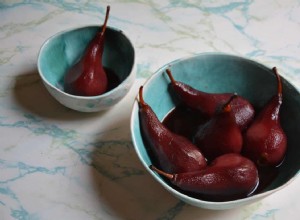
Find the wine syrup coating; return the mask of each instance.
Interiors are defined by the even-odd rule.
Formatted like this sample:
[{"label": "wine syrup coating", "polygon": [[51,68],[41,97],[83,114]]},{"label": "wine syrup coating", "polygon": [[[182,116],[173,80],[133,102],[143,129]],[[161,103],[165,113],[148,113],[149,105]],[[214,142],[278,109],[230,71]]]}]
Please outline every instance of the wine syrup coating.
[{"label": "wine syrup coating", "polygon": [[277,166],[281,164],[284,159],[287,148],[287,139],[286,135],[281,126],[280,121],[280,108],[282,104],[282,84],[280,76],[277,70],[274,66],[273,71],[277,80],[277,94],[274,95],[259,113],[256,117],[251,125],[247,130],[244,136],[243,156],[244,155],[254,161],[257,165],[264,166]]},{"label": "wine syrup coating", "polygon": [[150,106],[144,101],[143,96],[143,87],[140,87],[139,94],[139,114],[141,130],[143,139],[148,147],[148,149],[153,156],[152,160],[157,161],[160,168],[167,172],[174,172],[178,173],[199,170],[206,167],[206,160],[199,149],[190,141],[186,138],[180,135],[175,134],[165,127],[159,120],[155,114]]},{"label": "wine syrup coating", "polygon": [[103,66],[102,62],[102,58],[104,49],[105,35],[110,8],[110,6],[107,6],[105,20],[100,32],[98,32],[88,45],[83,55],[76,64],[71,67],[66,74],[64,78],[64,90],[68,93],[75,95],[84,96],[93,96],[100,95],[106,92],[108,87],[108,83],[107,74]]},{"label": "wine syrup coating", "polygon": [[[218,106],[226,102],[234,93],[207,93],[196,89],[182,82],[176,81],[172,75],[171,70],[167,69],[166,71],[171,81],[171,84],[175,92],[181,101],[191,108],[198,110],[209,117],[213,117]],[[241,96],[239,96],[232,101],[232,109],[236,122],[241,130],[245,130],[252,121],[254,117],[255,112],[253,107],[251,103],[247,100]]]},{"label": "wine syrup coating", "polygon": [[242,133],[237,124],[236,123],[235,118],[232,111],[232,107],[231,103],[237,98],[237,95],[232,95],[226,103],[222,105],[220,109],[216,110],[215,115],[210,118],[207,122],[202,125],[200,125],[198,130],[195,135],[194,140],[195,143],[203,153],[208,160],[210,161],[221,155],[229,153],[240,153],[242,149],[243,142]]},{"label": "wine syrup coating", "polygon": [[187,193],[191,193],[196,196],[201,196],[209,200],[218,200],[223,201],[246,197],[252,194],[255,190],[259,182],[258,172],[254,163],[250,160],[238,154],[232,153],[223,155],[217,158],[208,166],[202,170],[183,173],[167,173],[158,169],[154,166],[150,166],[151,169],[169,179],[173,185]]}]

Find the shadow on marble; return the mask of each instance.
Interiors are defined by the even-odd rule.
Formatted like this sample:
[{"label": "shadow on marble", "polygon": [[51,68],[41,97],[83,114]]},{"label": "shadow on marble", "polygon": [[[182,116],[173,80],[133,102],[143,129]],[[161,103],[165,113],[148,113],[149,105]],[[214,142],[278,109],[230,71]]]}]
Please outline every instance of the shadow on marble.
[{"label": "shadow on marble", "polygon": [[157,183],[146,171],[138,159],[133,147],[131,141],[104,141],[106,137],[101,137],[101,140],[96,141],[95,148],[91,155],[92,163],[90,174],[93,190],[99,201],[99,209],[105,206],[105,210],[111,214],[113,218],[124,219],[203,219],[223,219],[223,215],[228,216],[236,214],[239,210],[225,210],[221,211],[201,209],[184,203],[170,194]]},{"label": "shadow on marble", "polygon": [[92,168],[90,173],[91,179],[96,195],[101,202],[99,204],[99,208],[105,206],[105,210],[111,214],[113,218],[128,219],[154,219],[173,203],[176,203],[176,199],[169,195],[146,173],[135,154],[131,141],[104,141],[97,144],[92,156]]},{"label": "shadow on marble", "polygon": [[42,117],[55,119],[62,120],[75,120],[88,118],[93,117],[98,117],[105,113],[105,111],[101,112],[91,113],[82,113],[68,108],[62,105],[53,98],[48,92],[44,86],[38,74],[38,69],[33,69],[23,73],[18,74],[15,80],[15,83],[13,89],[13,94],[16,101],[20,106],[22,108],[30,112]]}]

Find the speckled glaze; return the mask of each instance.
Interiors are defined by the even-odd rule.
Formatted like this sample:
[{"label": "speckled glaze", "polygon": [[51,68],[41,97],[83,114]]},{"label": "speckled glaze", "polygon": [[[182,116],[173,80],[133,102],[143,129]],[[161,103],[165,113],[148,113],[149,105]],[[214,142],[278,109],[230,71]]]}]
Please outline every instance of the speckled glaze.
[{"label": "speckled glaze", "polygon": [[[177,102],[172,93],[168,88],[170,82],[165,71],[166,68],[170,68],[176,80],[180,81],[200,90],[213,93],[232,92],[241,95],[250,101],[256,109],[260,109],[277,91],[277,84],[276,79],[270,68],[248,59],[236,56],[219,53],[205,53],[194,56],[177,60],[166,65],[159,69],[144,85],[144,99],[153,109],[161,121],[171,109],[175,107]],[[299,160],[300,156],[300,148],[298,147],[300,140],[299,131],[300,133],[300,115],[296,112],[300,112],[300,94],[290,83],[283,79],[283,103],[281,111],[281,124],[288,137],[288,151],[284,162],[279,170],[279,174],[273,182],[260,193],[250,197],[233,201],[223,202],[209,202],[193,198],[175,190],[157,174],[150,170],[151,161],[144,144],[141,133],[138,112],[138,104],[136,100],[133,108],[131,120],[131,133],[135,149],[141,161],[145,167],[156,180],[167,190],[180,199],[192,205],[208,209],[229,209],[234,208],[255,202],[281,189],[294,180],[300,168]]]},{"label": "speckled glaze", "polygon": [[43,45],[40,50],[38,58],[38,70],[45,86],[52,96],[58,101],[65,106],[78,111],[87,112],[94,112],[107,109],[111,107],[121,100],[127,94],[133,83],[135,77],[134,64],[134,59],[135,55],[133,46],[128,38],[124,34],[122,31],[111,27],[108,27],[106,31],[106,37],[103,58],[103,65],[111,69],[117,74],[122,83],[112,90],[98,96],[85,97],[72,95],[64,92],[63,78],[69,68],[77,62],[84,52],[85,48],[100,28],[99,26],[87,26],[61,32],[48,39]]}]

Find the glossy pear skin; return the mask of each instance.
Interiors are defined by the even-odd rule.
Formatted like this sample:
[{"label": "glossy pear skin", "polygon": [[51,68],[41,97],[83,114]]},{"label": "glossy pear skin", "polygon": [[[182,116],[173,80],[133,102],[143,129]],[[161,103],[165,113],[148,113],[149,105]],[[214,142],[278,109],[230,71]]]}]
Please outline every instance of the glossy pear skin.
[{"label": "glossy pear skin", "polygon": [[194,145],[188,139],[184,137],[171,132],[161,123],[155,114],[150,106],[144,101],[143,96],[143,87],[140,87],[139,94],[139,116],[142,135],[144,140],[148,145],[150,149],[154,156],[157,160],[159,167],[167,172],[176,172],[174,173],[188,172],[202,169],[202,168],[206,167],[206,160],[199,149]]},{"label": "glossy pear skin", "polygon": [[257,168],[252,161],[238,154],[230,153],[231,154],[226,154],[216,158],[211,164],[202,170],[190,172],[172,174],[159,170],[151,165],[150,168],[160,174],[170,179],[172,184],[187,192],[194,193],[197,195],[203,196],[207,199],[229,200],[246,197],[252,193],[256,189],[259,180]]},{"label": "glossy pear skin", "polygon": [[108,83],[107,74],[102,64],[102,59],[104,48],[105,34],[110,8],[108,5],[107,8],[105,20],[101,30],[96,35],[88,45],[83,55],[77,63],[69,69],[64,79],[64,88],[66,92],[73,95],[84,96],[95,96],[103,94],[107,91]]},{"label": "glossy pear skin", "polygon": [[276,67],[274,67],[273,71],[277,79],[278,86],[277,90],[277,94],[272,97],[255,119],[244,135],[244,139],[243,154],[255,162],[256,164],[264,166],[276,166],[280,164],[284,159],[287,147],[287,138],[280,124],[280,119],[279,115],[282,102],[282,84],[281,79],[277,71]]},{"label": "glossy pear skin", "polygon": [[[209,117],[213,116],[217,107],[222,103],[226,102],[233,94],[231,93],[219,93],[221,94],[213,93],[207,93],[196,89],[182,82],[176,81],[173,77],[169,68],[166,71],[171,81],[172,87],[179,98],[179,99],[189,107],[198,110]],[[240,96],[232,101],[232,111],[233,111],[236,123],[238,124],[241,130],[245,130],[252,120],[253,120],[255,111],[253,107],[249,101]]]},{"label": "glossy pear skin", "polygon": [[243,143],[243,139],[241,131],[235,121],[235,118],[233,114],[231,104],[237,96],[233,95],[221,108],[217,110],[214,116],[205,123],[199,127],[194,138],[194,142],[196,146],[198,146],[208,160],[210,161],[221,155],[229,153],[240,153],[242,148]]}]

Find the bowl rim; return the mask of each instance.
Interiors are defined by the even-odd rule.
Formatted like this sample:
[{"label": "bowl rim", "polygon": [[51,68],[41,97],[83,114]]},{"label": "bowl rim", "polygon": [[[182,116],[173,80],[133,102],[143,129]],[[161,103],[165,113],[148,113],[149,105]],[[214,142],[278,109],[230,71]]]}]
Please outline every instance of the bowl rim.
[{"label": "bowl rim", "polygon": [[111,26],[107,25],[109,26],[105,27],[111,31],[119,33],[125,37],[128,41],[133,51],[133,61],[132,65],[131,70],[127,77],[113,89],[104,93],[100,95],[92,96],[82,96],[70,94],[58,88],[49,82],[44,75],[42,70],[41,67],[41,56],[45,48],[49,43],[49,42],[63,34],[73,31],[74,31],[86,28],[98,28],[103,26],[101,25],[96,25],[90,24],[92,25],[83,25],[71,28],[66,29],[58,32],[46,39],[41,46],[38,53],[37,63],[37,67],[39,75],[44,83],[46,83],[49,87],[57,92],[74,99],[91,100],[108,97],[109,96],[114,93],[118,91],[117,90],[121,85],[126,84],[129,80],[130,82],[131,77],[134,77],[136,73],[136,54],[134,46],[132,42],[126,33],[122,30],[118,28]]},{"label": "bowl rim", "polygon": [[[172,193],[177,196],[177,198],[187,201],[193,204],[200,203],[207,206],[214,205],[219,207],[224,206],[224,207],[235,204],[246,204],[256,200],[261,199],[275,192],[280,190],[293,182],[300,174],[300,170],[284,184],[274,189],[272,189],[240,199],[225,201],[212,201],[204,200],[189,196],[175,189],[160,178],[158,174],[152,171],[149,166],[144,160],[142,156],[141,152],[137,146],[137,142],[134,131],[134,121],[136,121],[135,115],[138,113],[138,93],[135,97],[132,107],[130,122],[131,137],[135,151],[139,158],[139,159],[150,175],[152,175],[156,181],[162,185],[166,190]],[[145,88],[153,78],[157,77],[167,68],[174,64],[198,57],[203,56],[209,55],[214,56],[225,56],[230,57],[244,61],[249,62],[252,64],[259,66],[267,70],[271,70],[269,67],[253,59],[246,57],[227,53],[219,52],[202,52],[176,59],[164,65],[156,70],[143,84]],[[282,79],[288,83],[300,94],[299,90],[292,84],[283,77],[281,76]]]}]

